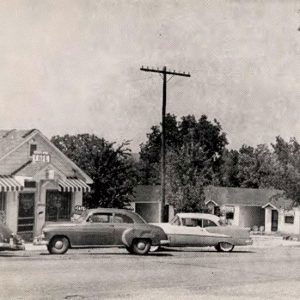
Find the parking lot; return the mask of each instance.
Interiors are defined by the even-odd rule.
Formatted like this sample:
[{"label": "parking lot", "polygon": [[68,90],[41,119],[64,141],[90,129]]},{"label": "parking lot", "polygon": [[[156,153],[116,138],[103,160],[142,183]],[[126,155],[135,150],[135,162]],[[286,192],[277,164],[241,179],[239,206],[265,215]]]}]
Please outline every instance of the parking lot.
[{"label": "parking lot", "polygon": [[286,246],[237,248],[233,253],[219,253],[210,248],[184,249],[174,249],[150,254],[146,256],[137,256],[128,254],[125,249],[114,249],[70,250],[67,254],[54,256],[43,250],[12,252],[0,252],[0,299],[7,299],[144,299],[272,299],[297,299],[300,293],[300,246],[296,243]]}]

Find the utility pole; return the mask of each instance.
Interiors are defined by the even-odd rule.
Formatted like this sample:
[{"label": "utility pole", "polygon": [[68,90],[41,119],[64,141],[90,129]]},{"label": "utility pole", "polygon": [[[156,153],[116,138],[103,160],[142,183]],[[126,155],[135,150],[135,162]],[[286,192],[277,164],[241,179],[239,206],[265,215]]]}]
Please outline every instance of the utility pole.
[{"label": "utility pole", "polygon": [[162,196],[161,203],[160,218],[162,223],[164,220],[165,198],[166,190],[165,186],[166,172],[166,162],[165,158],[166,154],[166,149],[165,126],[166,105],[167,101],[167,75],[171,75],[170,79],[175,76],[179,76],[190,77],[190,73],[182,72],[168,71],[166,66],[165,65],[161,71],[158,67],[157,69],[153,69],[146,67],[146,68],[142,66],[140,69],[141,71],[158,73],[162,75],[163,81],[162,114],[162,123],[161,146],[161,186]]}]

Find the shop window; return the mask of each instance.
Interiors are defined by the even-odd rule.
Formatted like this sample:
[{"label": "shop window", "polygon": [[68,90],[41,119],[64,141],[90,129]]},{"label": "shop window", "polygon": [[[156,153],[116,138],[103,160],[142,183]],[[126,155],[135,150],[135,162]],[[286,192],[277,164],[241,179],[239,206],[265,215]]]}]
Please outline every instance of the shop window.
[{"label": "shop window", "polygon": [[285,223],[290,224],[294,224],[294,216],[285,216]]},{"label": "shop window", "polygon": [[24,183],[24,187],[27,188],[36,188],[36,182],[34,181],[29,181],[25,180]]},{"label": "shop window", "polygon": [[0,192],[0,211],[5,211],[6,205],[6,193],[2,192]]},{"label": "shop window", "polygon": [[6,221],[6,212],[5,214],[6,208],[6,193],[2,192],[0,192],[0,222],[5,223]]},{"label": "shop window", "polygon": [[61,221],[70,220],[71,216],[72,192],[47,191],[46,196],[46,221]]}]

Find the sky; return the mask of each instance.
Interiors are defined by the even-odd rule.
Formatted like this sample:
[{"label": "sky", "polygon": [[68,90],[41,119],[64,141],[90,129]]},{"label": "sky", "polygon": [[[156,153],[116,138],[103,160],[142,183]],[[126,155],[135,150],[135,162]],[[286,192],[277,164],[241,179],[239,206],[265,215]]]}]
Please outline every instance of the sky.
[{"label": "sky", "polygon": [[286,139],[295,137],[300,140],[300,32],[300,1],[231,1],[167,0],[163,1],[65,0],[27,0],[21,1],[5,0],[0,2],[0,129],[22,129],[37,128],[50,138],[54,135],[89,133],[120,143],[125,140],[131,140],[131,149],[138,153],[140,143],[144,142],[151,126],[161,122],[162,80],[158,74],[139,71],[141,66],[160,68],[164,66],[171,70],[190,72],[192,78],[174,77],[168,82],[167,99],[167,111],[180,117],[193,113],[198,118],[205,113],[211,121],[215,118],[220,122],[229,142],[229,148],[237,149],[243,144],[255,146],[261,143],[272,143],[278,135]]}]

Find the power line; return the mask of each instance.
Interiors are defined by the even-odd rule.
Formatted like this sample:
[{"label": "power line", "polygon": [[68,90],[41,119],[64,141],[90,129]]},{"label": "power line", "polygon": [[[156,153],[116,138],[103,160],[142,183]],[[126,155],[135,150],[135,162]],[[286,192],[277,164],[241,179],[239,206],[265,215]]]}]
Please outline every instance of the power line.
[{"label": "power line", "polygon": [[161,222],[166,221],[164,220],[165,198],[165,193],[166,191],[165,186],[166,170],[165,151],[166,153],[165,128],[166,103],[167,101],[167,81],[168,83],[167,75],[171,75],[170,79],[169,80],[175,76],[191,77],[190,73],[182,72],[178,72],[169,70],[168,71],[166,66],[164,66],[162,70],[158,68],[156,69],[142,66],[139,70],[147,72],[158,73],[163,79],[163,86],[162,109],[162,123],[161,146],[161,182],[162,196],[161,203],[160,216]]}]

